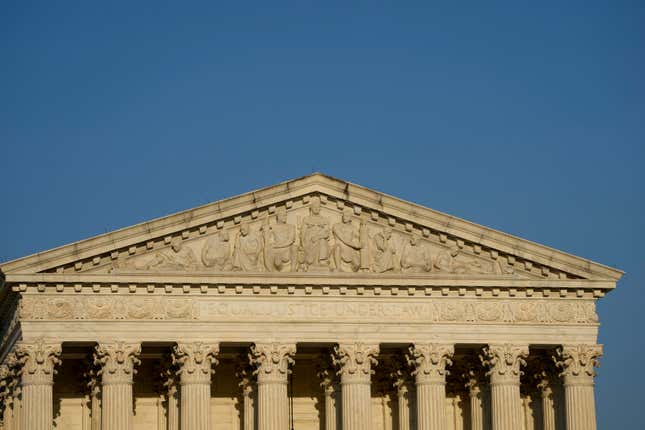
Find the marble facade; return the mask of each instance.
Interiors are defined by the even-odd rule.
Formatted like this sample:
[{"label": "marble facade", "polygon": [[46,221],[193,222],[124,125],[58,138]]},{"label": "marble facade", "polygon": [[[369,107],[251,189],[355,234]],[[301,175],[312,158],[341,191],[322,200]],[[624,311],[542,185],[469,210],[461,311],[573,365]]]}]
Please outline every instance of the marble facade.
[{"label": "marble facade", "polygon": [[595,305],[623,276],[620,271],[321,174],[312,175],[1,264],[0,418],[2,430],[287,430],[595,430],[594,375],[603,349],[597,342],[599,323]]}]

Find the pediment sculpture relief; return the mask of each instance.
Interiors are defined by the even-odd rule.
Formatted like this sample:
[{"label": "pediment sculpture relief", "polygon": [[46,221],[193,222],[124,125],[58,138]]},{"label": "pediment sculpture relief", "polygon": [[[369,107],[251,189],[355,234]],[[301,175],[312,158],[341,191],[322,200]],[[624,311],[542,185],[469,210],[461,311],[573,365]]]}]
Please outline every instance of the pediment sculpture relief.
[{"label": "pediment sculpture relief", "polygon": [[466,254],[457,246],[450,247],[431,242],[416,232],[404,232],[357,215],[350,207],[344,206],[339,213],[328,208],[323,211],[319,197],[312,197],[308,206],[287,212],[285,207],[277,207],[271,216],[238,222],[240,227],[219,229],[214,233],[198,240],[185,240],[178,236],[171,239],[168,246],[158,251],[115,260],[109,271],[162,271],[264,272],[357,273],[398,273],[421,274],[441,273],[464,274],[512,274],[513,271],[497,262]]}]

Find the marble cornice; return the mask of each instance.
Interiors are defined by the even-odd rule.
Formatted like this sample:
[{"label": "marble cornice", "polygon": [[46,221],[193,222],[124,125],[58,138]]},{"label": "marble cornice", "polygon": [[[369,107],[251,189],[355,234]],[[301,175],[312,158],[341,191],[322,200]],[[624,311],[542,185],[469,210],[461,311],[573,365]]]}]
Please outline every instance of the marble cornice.
[{"label": "marble cornice", "polygon": [[600,298],[615,286],[613,281],[575,279],[565,280],[543,280],[481,275],[475,276],[443,275],[409,276],[393,275],[360,275],[284,273],[280,274],[260,273],[231,274],[183,273],[133,273],[127,274],[8,274],[6,283],[14,292],[80,292],[87,291],[100,292],[104,290],[118,292],[124,289],[131,292],[144,291],[151,293],[179,289],[187,293],[194,292],[205,293],[212,291],[220,293],[224,290],[233,289],[239,294],[245,290],[258,294],[259,290],[268,289],[273,295],[284,291],[288,296],[302,290],[307,295],[320,291],[324,294],[331,294],[331,290],[339,290],[341,295],[395,295],[525,297],[576,298]]}]

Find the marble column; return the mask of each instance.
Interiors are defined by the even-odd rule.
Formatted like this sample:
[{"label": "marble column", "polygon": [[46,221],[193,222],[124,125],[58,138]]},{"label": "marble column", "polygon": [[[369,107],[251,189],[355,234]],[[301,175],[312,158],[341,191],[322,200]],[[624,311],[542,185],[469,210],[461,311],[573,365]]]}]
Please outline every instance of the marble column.
[{"label": "marble column", "polygon": [[342,407],[342,430],[372,430],[371,397],[371,367],[377,363],[375,358],[379,351],[379,346],[374,344],[359,343],[341,343],[335,349],[334,363],[340,368]]},{"label": "marble column", "polygon": [[170,354],[165,356],[162,361],[161,376],[165,392],[167,412],[166,414],[167,430],[180,430],[180,403],[179,382],[177,376],[178,370],[174,363],[173,356]]},{"label": "marble column", "polygon": [[37,430],[51,430],[53,425],[53,394],[52,390],[53,384],[54,368],[60,361],[61,347],[60,343],[47,342],[42,338],[32,342],[22,342],[16,346],[16,354],[21,365],[22,407],[21,425],[22,429]]},{"label": "marble column", "polygon": [[140,363],[139,357],[141,350],[140,343],[129,343],[121,341],[108,343],[101,343],[96,347],[95,356],[95,364],[100,365],[101,381],[102,404],[101,413],[101,428],[112,430],[132,430],[133,420],[133,400],[132,389],[135,366]]},{"label": "marble column", "polygon": [[0,410],[2,415],[0,416],[3,430],[13,430],[17,427],[14,426],[14,398],[16,394],[15,392],[19,382],[19,373],[15,367],[18,363],[14,353],[10,353],[5,360],[4,364],[0,365],[0,397],[1,405]]},{"label": "marble column", "polygon": [[414,393],[413,387],[409,378],[403,377],[395,381],[395,387],[397,391],[398,411],[398,426],[399,430],[411,430],[411,412],[412,406],[411,397]]},{"label": "marble column", "polygon": [[217,363],[216,356],[219,352],[219,344],[199,341],[187,343],[180,342],[175,346],[173,356],[174,362],[178,369],[180,381],[180,421],[182,430],[210,430],[211,424],[210,401],[212,366]]},{"label": "marble column", "polygon": [[555,377],[552,373],[546,370],[539,370],[534,376],[537,382],[537,387],[539,391],[541,401],[542,419],[542,430],[556,430],[556,424],[557,420],[556,415],[556,411],[554,399],[555,395],[554,389]]},{"label": "marble column", "polygon": [[337,374],[331,362],[325,358],[318,363],[317,374],[321,381],[321,386],[324,392],[324,396],[325,430],[337,430],[339,416],[337,406],[338,406],[339,394],[340,389]]},{"label": "marble column", "polygon": [[522,428],[523,422],[522,404],[520,392],[520,367],[525,366],[529,351],[527,345],[497,344],[490,344],[484,351],[484,362],[489,368],[492,417],[492,430],[516,430]]},{"label": "marble column", "polygon": [[469,399],[469,411],[471,427],[471,430],[484,430],[484,382],[481,376],[484,376],[475,371],[468,371],[465,376],[466,380],[465,386],[468,391]]},{"label": "marble column", "polygon": [[100,370],[96,368],[93,362],[86,363],[87,366],[84,373],[84,379],[89,399],[89,425],[87,428],[90,430],[101,430],[101,417],[100,390],[101,386],[99,374]]},{"label": "marble column", "polygon": [[243,358],[238,356],[236,359],[237,363],[236,375],[239,381],[238,385],[241,389],[242,405],[243,409],[241,413],[243,420],[243,430],[255,430],[255,406],[257,399],[257,388],[253,374],[253,370],[248,362],[244,362]]},{"label": "marble column", "polygon": [[287,389],[288,382],[289,366],[294,362],[293,357],[296,352],[296,344],[268,343],[257,343],[251,347],[251,360],[257,367],[258,407],[257,417],[258,421],[257,426],[258,430],[284,430],[289,428],[289,402]]},{"label": "marble column", "polygon": [[429,343],[427,344],[415,344],[409,348],[408,358],[410,365],[414,368],[413,372],[415,379],[417,398],[417,430],[445,430],[447,425],[446,410],[446,367],[452,364],[451,358],[454,353],[454,346],[450,344],[443,344]]},{"label": "marble column", "polygon": [[557,352],[557,364],[562,370],[564,389],[566,420],[566,430],[596,430],[594,386],[595,367],[599,366],[599,359],[602,355],[602,346],[594,344],[578,344],[576,345],[563,345]]}]

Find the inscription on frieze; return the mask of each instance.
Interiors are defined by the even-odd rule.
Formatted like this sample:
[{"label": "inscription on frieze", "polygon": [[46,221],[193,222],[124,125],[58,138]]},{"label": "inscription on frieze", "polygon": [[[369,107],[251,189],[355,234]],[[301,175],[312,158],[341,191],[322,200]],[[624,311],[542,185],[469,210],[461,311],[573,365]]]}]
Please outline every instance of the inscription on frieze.
[{"label": "inscription on frieze", "polygon": [[20,315],[21,320],[185,320],[259,322],[270,320],[277,322],[335,321],[344,322],[392,322],[502,324],[596,324],[598,320],[594,302],[590,300],[533,299],[529,300],[511,299],[428,298],[412,301],[389,299],[311,299],[284,298],[277,300],[255,298],[242,300],[229,298],[156,298],[117,296],[52,298],[44,296],[26,296],[21,300]]}]

